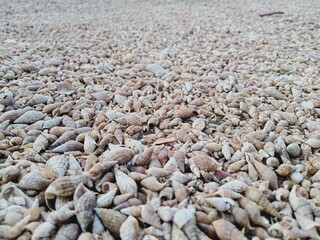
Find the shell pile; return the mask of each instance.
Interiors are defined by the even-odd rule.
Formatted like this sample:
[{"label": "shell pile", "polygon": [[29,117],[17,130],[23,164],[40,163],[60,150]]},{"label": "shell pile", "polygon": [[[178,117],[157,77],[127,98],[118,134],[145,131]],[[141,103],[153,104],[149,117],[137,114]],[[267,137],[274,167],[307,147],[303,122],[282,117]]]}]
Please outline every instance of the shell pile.
[{"label": "shell pile", "polygon": [[[28,1],[24,3],[14,0],[1,2],[0,31],[0,239],[122,239],[126,240],[179,239],[320,239],[320,71],[318,2],[309,0],[277,1],[230,1],[86,1]],[[267,14],[282,9],[284,14]]]}]

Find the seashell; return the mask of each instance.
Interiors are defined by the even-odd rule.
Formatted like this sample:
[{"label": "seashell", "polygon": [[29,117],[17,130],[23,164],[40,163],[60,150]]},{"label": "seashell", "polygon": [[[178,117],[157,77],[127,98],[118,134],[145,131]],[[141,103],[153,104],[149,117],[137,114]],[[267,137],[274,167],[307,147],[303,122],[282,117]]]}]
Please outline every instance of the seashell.
[{"label": "seashell", "polygon": [[36,139],[34,143],[33,144],[33,149],[38,153],[42,151],[42,150],[46,150],[48,148],[49,144],[49,142],[47,138],[44,134],[41,133]]},{"label": "seashell", "polygon": [[295,171],[295,166],[291,165],[291,164],[284,163],[280,165],[279,166],[275,171],[278,175],[283,176],[288,176],[290,174]]},{"label": "seashell", "polygon": [[113,208],[115,210],[120,210],[124,208],[130,207],[131,206],[135,206],[142,205],[143,203],[140,199],[136,198],[130,198],[130,199],[118,205]]},{"label": "seashell", "polygon": [[195,163],[199,169],[207,172],[211,172],[216,170],[220,165],[217,161],[207,155],[203,154],[201,154],[199,155],[194,156],[188,161],[191,161]]},{"label": "seashell", "polygon": [[301,149],[298,143],[292,143],[287,146],[287,150],[290,156],[295,157],[299,157],[301,153]]},{"label": "seashell", "polygon": [[49,184],[54,180],[54,177],[48,179],[41,176],[38,170],[33,170],[35,171],[32,171],[23,176],[19,182],[19,187],[23,189],[27,189],[42,190],[46,189]]},{"label": "seashell", "polygon": [[226,160],[230,160],[234,152],[234,151],[225,141],[222,145],[221,152],[222,150],[222,153]]},{"label": "seashell", "polygon": [[17,118],[14,122],[16,124],[31,124],[36,122],[42,119],[46,116],[46,114],[36,111],[30,110],[28,111],[27,111]]},{"label": "seashell", "polygon": [[129,175],[128,176],[137,182],[139,182],[147,177],[147,175],[142,173],[135,172],[131,172],[127,174]]},{"label": "seashell", "polygon": [[315,239],[320,239],[320,234],[319,236],[318,230],[320,227],[320,223],[317,223],[315,222],[307,216],[299,213],[295,212],[295,216],[302,230],[306,232],[310,238]]},{"label": "seashell", "polygon": [[229,165],[227,169],[227,172],[230,173],[234,173],[240,171],[240,170],[244,165],[245,167],[246,162],[245,160],[241,160],[236,162],[235,162]]},{"label": "seashell", "polygon": [[253,201],[263,208],[261,209],[265,212],[279,219],[281,219],[281,217],[280,215],[272,204],[262,192],[258,189],[254,187],[250,186],[249,185],[245,192],[245,197]]},{"label": "seashell", "polygon": [[173,194],[174,192],[172,187],[166,187],[162,189],[159,194],[159,199],[162,200],[171,200],[173,198]]},{"label": "seashell", "polygon": [[180,228],[175,224],[173,224],[172,229],[172,239],[175,239],[188,240],[188,238]]},{"label": "seashell", "polygon": [[96,143],[93,137],[92,137],[87,133],[86,132],[83,146],[84,150],[84,152],[88,154],[92,154],[93,153],[95,149],[97,144]]},{"label": "seashell", "polygon": [[47,160],[46,165],[47,168],[50,169],[57,174],[57,177],[61,177],[65,176],[65,174],[68,168],[68,161],[64,155],[56,155]]},{"label": "seashell", "polygon": [[137,186],[136,182],[118,169],[115,168],[114,171],[117,184],[121,193],[124,194],[128,193],[132,196],[137,196]]},{"label": "seashell", "polygon": [[284,201],[288,200],[289,194],[290,193],[288,189],[284,188],[280,188],[276,190],[275,191],[275,196],[276,200],[280,201]]},{"label": "seashell", "polygon": [[206,125],[206,121],[204,119],[198,118],[197,119],[193,121],[192,126],[193,129],[196,129],[201,131],[205,129]]},{"label": "seashell", "polygon": [[152,147],[147,148],[144,152],[139,154],[135,163],[137,165],[142,165],[140,166],[148,165],[150,163],[152,154],[154,149],[154,145],[150,146]]},{"label": "seashell", "polygon": [[179,171],[176,171],[171,175],[170,180],[173,181],[173,180],[178,182],[184,184],[190,181],[192,177],[192,175],[186,174],[184,174]]},{"label": "seashell", "polygon": [[110,161],[115,161],[119,163],[120,165],[125,164],[129,161],[131,160],[134,155],[134,151],[131,149],[127,148],[123,148],[119,147],[119,148],[113,150],[109,152],[105,152],[100,156],[101,162]]},{"label": "seashell", "polygon": [[48,207],[50,207],[48,200],[52,199],[56,196],[60,196],[64,197],[71,196],[74,192],[77,186],[82,182],[88,183],[88,180],[83,176],[66,176],[57,179],[52,182],[48,187],[45,192],[45,199]]},{"label": "seashell", "polygon": [[174,192],[175,197],[178,202],[181,202],[185,200],[186,199],[188,199],[189,193],[187,188],[182,184],[176,181],[173,181],[172,184]]},{"label": "seashell", "polygon": [[242,197],[242,195],[238,193],[228,189],[226,189],[222,188],[218,190],[213,193],[212,196],[217,197],[229,198],[234,199],[238,199]]},{"label": "seashell", "polygon": [[250,153],[245,153],[246,159],[249,162],[254,166],[259,175],[259,176],[262,180],[269,181],[270,183],[270,187],[273,191],[274,190],[278,188],[278,180],[277,176],[274,172],[272,168],[268,167],[265,165],[254,159],[253,155]]},{"label": "seashell", "polygon": [[123,194],[115,196],[114,201],[113,199],[113,204],[116,206],[118,206],[123,203],[125,202],[132,197],[131,194],[132,193],[126,193],[124,194]]},{"label": "seashell", "polygon": [[158,214],[162,221],[163,220],[165,222],[170,222],[172,220],[175,213],[176,212],[175,209],[171,208],[168,206],[162,206],[157,209]]},{"label": "seashell", "polygon": [[78,238],[78,240],[94,240],[94,235],[93,234],[89,232],[84,232],[86,233],[81,233]]},{"label": "seashell", "polygon": [[123,144],[124,140],[124,135],[121,129],[116,129],[114,132],[114,136],[116,140],[117,140],[119,144]]},{"label": "seashell", "polygon": [[16,110],[12,110],[4,112],[0,117],[0,122],[2,123],[6,121],[7,120],[11,121],[10,122],[14,121],[28,111],[30,111],[31,108],[30,107],[26,107],[26,108]]},{"label": "seashell", "polygon": [[189,118],[193,116],[193,111],[194,113],[193,109],[189,108],[185,106],[180,107],[176,112],[175,110],[175,116],[176,118],[180,118],[184,120]]},{"label": "seashell", "polygon": [[72,223],[68,224],[62,225],[56,234],[55,238],[56,237],[58,239],[65,239],[76,240],[80,234],[80,230],[78,224]]},{"label": "seashell", "polygon": [[67,203],[66,205],[61,208],[58,210],[53,211],[49,213],[46,220],[56,225],[62,224],[63,223],[72,217],[76,214],[76,211],[74,210],[69,209],[69,207]]},{"label": "seashell", "polygon": [[158,179],[152,176],[151,176],[149,177],[148,177],[142,180],[140,183],[142,186],[152,191],[153,191],[157,192],[162,190],[166,185],[166,182],[161,183],[157,180]]},{"label": "seashell", "polygon": [[241,181],[237,180],[232,180],[224,184],[220,187],[219,188],[219,189],[223,188],[224,189],[228,189],[239,193],[243,192],[247,189],[248,185],[245,183]]},{"label": "seashell", "polygon": [[271,142],[266,142],[263,149],[270,155],[268,156],[274,157],[275,153],[275,147],[273,143]]},{"label": "seashell", "polygon": [[124,240],[126,240],[137,239],[139,231],[139,224],[135,217],[131,216],[129,216],[122,224],[119,231],[120,231],[120,238]]},{"label": "seashell", "polygon": [[233,207],[231,212],[236,222],[241,226],[249,230],[253,230],[254,229],[250,224],[249,217],[246,211],[239,207],[235,206],[236,207]]},{"label": "seashell", "polygon": [[316,148],[320,148],[320,139],[314,138],[309,138],[305,143],[309,145],[310,147],[318,149]]},{"label": "seashell", "polygon": [[206,202],[210,204],[212,206],[216,208],[217,210],[222,211],[231,212],[233,207],[237,204],[230,198],[216,197],[212,197],[210,198],[206,198]]},{"label": "seashell", "polygon": [[120,124],[126,126],[140,126],[141,124],[139,116],[138,116],[134,114],[127,114],[123,116],[115,119],[113,120]]},{"label": "seashell", "polygon": [[[81,182],[77,187],[74,193],[75,206],[76,214],[77,219],[83,232],[85,232],[87,228],[91,223],[93,219],[93,211],[96,206],[96,199],[95,194],[86,188],[84,186]],[[80,191],[84,193],[81,196],[77,197]]]},{"label": "seashell", "polygon": [[141,206],[141,220],[146,223],[152,226],[159,228],[161,228],[160,218],[159,217],[156,213],[155,209],[149,204],[148,204]]},{"label": "seashell", "polygon": [[56,225],[50,222],[44,222],[38,226],[35,230],[32,236],[32,239],[37,240],[50,237],[55,233],[56,229]]},{"label": "seashell", "polygon": [[16,181],[19,177],[20,179],[21,172],[20,167],[19,165],[15,165],[13,166],[9,166],[3,169],[2,170],[2,182],[5,183],[9,182],[10,181]]},{"label": "seashell", "polygon": [[274,157],[269,157],[266,161],[266,165],[270,167],[276,168],[279,167],[280,164],[278,159]]},{"label": "seashell", "polygon": [[198,235],[202,237],[199,239],[215,239],[217,237],[215,229],[213,225],[211,224],[197,223],[199,224],[197,224],[202,231],[201,231],[202,233],[199,232],[199,230],[197,230]]},{"label": "seashell", "polygon": [[95,211],[99,217],[102,221],[103,225],[111,232],[113,236],[118,237],[120,236],[120,228],[123,223],[127,218],[126,216],[122,214],[117,211],[110,209],[99,208],[95,208]]},{"label": "seashell", "polygon": [[130,206],[132,207],[122,208],[120,211],[121,213],[132,216],[137,218],[141,217],[141,207],[137,206]]},{"label": "seashell", "polygon": [[244,237],[242,233],[230,222],[226,220],[222,219],[214,221],[212,223],[215,229],[217,235],[220,239],[229,240],[243,240],[248,238]]},{"label": "seashell", "polygon": [[97,207],[102,208],[106,208],[111,205],[113,201],[117,191],[117,189],[111,189],[111,190],[104,194],[102,194],[98,196],[96,204],[97,204]]},{"label": "seashell", "polygon": [[150,168],[146,170],[146,174],[149,175],[156,177],[166,177],[171,174],[170,172],[165,170],[161,168],[155,167],[150,167]]},{"label": "seashell", "polygon": [[291,206],[295,213],[296,214],[298,214],[307,218],[313,220],[313,218],[311,206],[310,202],[306,199],[298,196],[297,193],[297,189],[298,185],[294,185],[289,195],[289,201]]},{"label": "seashell", "polygon": [[[102,235],[105,231],[109,232],[107,231],[109,230],[105,230],[105,228],[99,217],[98,218],[97,214],[94,214],[93,218],[92,229],[92,233],[95,235]],[[112,238],[113,238],[111,234],[109,233]]]},{"label": "seashell", "polygon": [[312,155],[311,154],[308,158],[308,160],[315,169],[320,170],[320,155],[318,151],[316,154]]},{"label": "seashell", "polygon": [[9,229],[8,230],[7,235],[9,240],[10,239],[17,238],[23,231],[23,227],[24,227],[29,223],[31,216],[30,214],[19,221],[13,226]]},{"label": "seashell", "polygon": [[83,144],[80,143],[76,141],[72,140],[71,140],[51,150],[52,152],[59,153],[63,153],[73,151],[83,151]]},{"label": "seashell", "polygon": [[178,165],[176,159],[172,157],[169,160],[163,167],[164,170],[170,172],[170,173],[174,173],[177,169]]},{"label": "seashell", "polygon": [[[51,146],[52,148],[57,147],[65,143],[70,140],[74,140],[76,138],[77,134],[76,130],[70,129],[66,129],[58,127],[50,129],[50,133],[55,135],[59,135],[61,130],[62,132],[62,133],[59,137]],[[66,130],[68,131],[65,131]]]},{"label": "seashell", "polygon": [[270,224],[261,217],[261,213],[262,207],[259,206],[254,202],[244,197],[242,199],[241,197],[238,201],[241,207],[242,208],[246,211],[249,216],[250,220],[255,224],[261,226],[265,228],[268,228]]},{"label": "seashell", "polygon": [[177,225],[180,228],[184,227],[189,221],[195,220],[195,209],[189,208],[191,209],[182,208],[184,209],[179,209],[175,212],[173,220],[173,223]]},{"label": "seashell", "polygon": [[91,167],[89,171],[89,176],[90,174],[91,178],[95,180],[99,178],[107,171],[117,164],[117,162],[115,161],[104,161],[103,163],[99,162],[95,164]]},{"label": "seashell", "polygon": [[[292,179],[293,184],[299,184],[304,178],[304,177],[300,172],[296,171],[295,171],[290,174],[291,181]],[[312,178],[311,179],[312,181]]]}]

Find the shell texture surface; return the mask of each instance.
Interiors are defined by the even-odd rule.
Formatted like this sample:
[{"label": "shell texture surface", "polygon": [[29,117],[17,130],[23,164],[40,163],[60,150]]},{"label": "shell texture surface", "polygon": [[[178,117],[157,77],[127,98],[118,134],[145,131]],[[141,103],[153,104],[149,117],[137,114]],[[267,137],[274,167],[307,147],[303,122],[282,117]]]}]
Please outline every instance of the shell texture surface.
[{"label": "shell texture surface", "polygon": [[195,1],[160,0],[139,2],[134,0],[30,1],[24,2],[14,0],[1,2],[0,30],[0,239],[124,239],[128,240],[157,239],[163,240],[184,239],[320,239],[320,116],[319,41],[320,37],[318,13],[320,2],[309,0],[270,0],[267,7],[264,1],[227,0],[217,1]]}]

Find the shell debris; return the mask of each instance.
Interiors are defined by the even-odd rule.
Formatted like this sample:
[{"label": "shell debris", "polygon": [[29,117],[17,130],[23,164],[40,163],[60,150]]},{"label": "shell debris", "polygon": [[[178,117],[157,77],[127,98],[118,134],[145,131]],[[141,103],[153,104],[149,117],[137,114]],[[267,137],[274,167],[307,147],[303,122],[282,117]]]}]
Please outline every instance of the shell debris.
[{"label": "shell debris", "polygon": [[131,240],[154,239],[320,239],[320,117],[319,39],[319,1],[305,0],[268,1],[268,9],[263,1],[195,1],[158,0],[154,1],[103,1],[97,0],[31,1],[23,4],[14,0],[1,2],[0,30],[0,239],[126,239]]}]

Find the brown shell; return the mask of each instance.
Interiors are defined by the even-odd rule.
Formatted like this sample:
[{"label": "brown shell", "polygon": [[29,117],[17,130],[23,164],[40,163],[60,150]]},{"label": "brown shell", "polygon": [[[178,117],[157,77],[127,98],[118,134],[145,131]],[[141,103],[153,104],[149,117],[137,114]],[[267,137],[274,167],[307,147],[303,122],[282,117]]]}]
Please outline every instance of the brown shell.
[{"label": "brown shell", "polygon": [[101,162],[110,161],[117,161],[120,165],[125,164],[129,161],[131,160],[134,155],[134,151],[132,149],[126,148],[119,148],[112,150],[113,151],[103,153],[100,158],[101,160]]},{"label": "brown shell", "polygon": [[153,144],[151,147],[147,148],[144,152],[139,154],[135,163],[137,165],[142,165],[140,166],[148,165],[150,163],[152,154],[153,154],[154,146]]},{"label": "brown shell", "polygon": [[244,237],[242,233],[237,229],[235,225],[228,221],[223,219],[221,219],[213,222],[212,223],[215,229],[217,235],[220,239],[229,240],[244,240],[248,238]]},{"label": "brown shell", "polygon": [[269,167],[254,159],[253,155],[250,153],[245,153],[246,157],[246,160],[252,164],[258,172],[259,176],[262,180],[269,181],[270,185],[270,187],[272,190],[276,190],[278,187],[278,179],[276,174],[273,169]]},{"label": "brown shell", "polygon": [[245,192],[245,197],[255,202],[260,206],[262,207],[263,211],[271,215],[280,219],[281,219],[281,217],[277,210],[276,210],[274,206],[260,190],[254,187],[250,186],[249,185]]},{"label": "brown shell", "polygon": [[196,164],[199,169],[207,172],[211,172],[216,170],[219,166],[219,163],[215,160],[207,155],[203,154],[199,154],[199,155],[194,156],[189,160],[191,160]]},{"label": "brown shell", "polygon": [[127,218],[125,215],[120,213],[120,212],[110,209],[99,208],[95,208],[95,211],[101,220],[104,225],[115,237],[119,237],[120,235],[120,228],[123,223]]},{"label": "brown shell", "polygon": [[182,106],[184,107],[180,107],[176,112],[175,110],[175,116],[176,118],[187,119],[193,116],[193,111],[194,113],[193,109],[189,108],[185,106]]}]

